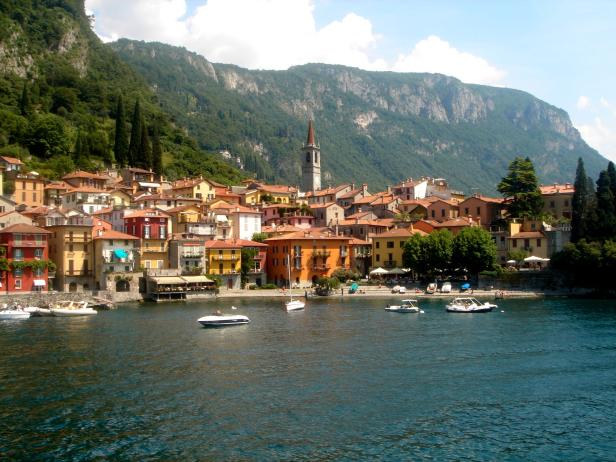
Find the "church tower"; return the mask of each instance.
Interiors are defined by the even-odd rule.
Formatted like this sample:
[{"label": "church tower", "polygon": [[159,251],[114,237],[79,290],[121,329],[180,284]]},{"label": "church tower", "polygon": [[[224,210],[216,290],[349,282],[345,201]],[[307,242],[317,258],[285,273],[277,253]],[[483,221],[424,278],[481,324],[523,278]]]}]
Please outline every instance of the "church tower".
[{"label": "church tower", "polygon": [[321,189],[321,182],[320,149],[315,140],[314,130],[312,121],[310,118],[308,128],[308,134],[306,142],[302,149],[301,163],[302,167],[302,175],[301,190],[305,192],[316,191]]}]

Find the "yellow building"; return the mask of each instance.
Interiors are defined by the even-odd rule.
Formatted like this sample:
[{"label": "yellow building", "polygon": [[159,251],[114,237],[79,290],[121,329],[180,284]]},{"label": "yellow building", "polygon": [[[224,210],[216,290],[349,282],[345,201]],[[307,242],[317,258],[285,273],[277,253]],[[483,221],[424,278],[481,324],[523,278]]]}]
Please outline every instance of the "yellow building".
[{"label": "yellow building", "polygon": [[129,207],[131,203],[132,197],[126,190],[120,189],[116,189],[109,192],[109,202],[110,206],[120,208],[125,208]]},{"label": "yellow building", "polygon": [[52,233],[49,239],[49,258],[57,265],[55,284],[56,290],[74,292],[93,288],[92,269],[93,257],[92,240],[93,218],[79,214],[70,216],[48,215],[51,225],[44,228]]},{"label": "yellow building", "polygon": [[172,186],[172,191],[173,195],[200,199],[203,202],[212,201],[216,196],[215,185],[209,181],[201,177],[193,179],[183,179],[175,181]]},{"label": "yellow building", "polygon": [[372,236],[372,267],[395,268],[401,268],[403,265],[403,252],[405,243],[413,234],[428,235],[423,231],[410,228],[398,228],[376,235]]},{"label": "yellow building", "polygon": [[38,175],[30,174],[17,174],[13,180],[13,191],[11,195],[11,199],[18,204],[23,204],[29,207],[38,207],[44,205],[45,199],[44,182]]},{"label": "yellow building", "polygon": [[222,279],[222,286],[231,289],[239,289],[241,286],[241,243],[231,240],[212,240],[205,243],[207,254],[207,264],[206,273],[213,275],[219,275]]},{"label": "yellow building", "polygon": [[296,203],[297,193],[297,189],[293,187],[284,185],[268,185],[256,182],[253,182],[247,185],[246,190],[242,195],[243,205],[254,205],[261,204],[266,199],[269,203],[292,204]]},{"label": "yellow building", "polygon": [[541,230],[541,223],[535,221],[523,222],[525,223],[511,222],[509,225],[509,236],[507,239],[507,248],[508,252],[519,251],[525,251],[529,256],[533,256],[543,258],[548,258],[548,245],[547,238]]}]

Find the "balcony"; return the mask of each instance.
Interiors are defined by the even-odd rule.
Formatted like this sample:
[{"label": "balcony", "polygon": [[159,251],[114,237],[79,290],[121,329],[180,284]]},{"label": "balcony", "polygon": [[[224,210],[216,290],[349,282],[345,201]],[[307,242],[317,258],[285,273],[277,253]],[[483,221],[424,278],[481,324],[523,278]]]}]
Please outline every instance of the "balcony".
[{"label": "balcony", "polygon": [[64,272],[65,277],[66,276],[79,277],[87,277],[92,275],[92,271],[90,270],[68,270]]},{"label": "balcony", "polygon": [[181,254],[181,258],[188,259],[200,259],[204,257],[205,253],[203,252],[184,252]]},{"label": "balcony", "polygon": [[40,240],[41,241],[33,240],[27,240],[21,239],[23,240],[14,240],[13,243],[13,247],[44,247],[47,245],[46,241]]},{"label": "balcony", "polygon": [[88,243],[92,240],[90,236],[66,236],[66,240],[65,243]]},{"label": "balcony", "polygon": [[330,266],[328,265],[314,265],[310,268],[314,271],[326,271],[330,269]]},{"label": "balcony", "polygon": [[114,255],[113,255],[109,257],[103,257],[103,262],[109,264],[130,263],[134,262],[133,261],[133,257],[130,253],[127,257],[123,258],[119,258]]},{"label": "balcony", "polygon": [[331,251],[325,250],[314,250],[312,254],[313,258],[316,258],[321,257],[326,258],[330,256],[331,255]]},{"label": "balcony", "polygon": [[234,261],[238,260],[239,256],[240,255],[214,255],[213,258],[215,260],[223,261],[224,260]]}]

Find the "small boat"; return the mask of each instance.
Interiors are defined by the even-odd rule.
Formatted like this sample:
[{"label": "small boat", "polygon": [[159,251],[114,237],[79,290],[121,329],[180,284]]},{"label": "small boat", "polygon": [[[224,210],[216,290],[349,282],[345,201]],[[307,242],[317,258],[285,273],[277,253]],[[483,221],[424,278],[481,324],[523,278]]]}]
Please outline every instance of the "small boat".
[{"label": "small boat", "polygon": [[497,305],[488,303],[489,302],[481,303],[477,299],[469,297],[460,297],[454,299],[450,304],[446,305],[447,312],[468,313],[476,313],[489,312],[498,307]]},{"label": "small boat", "polygon": [[88,307],[88,302],[86,301],[79,302],[67,301],[60,301],[50,309],[53,316],[60,317],[68,317],[90,315],[96,315],[97,311],[93,309]]},{"label": "small boat", "polygon": [[218,314],[210,315],[202,317],[196,321],[205,327],[221,327],[246,324],[250,322],[249,317],[242,315],[227,315],[222,313]]},{"label": "small boat", "polygon": [[452,289],[452,286],[450,282],[446,282],[442,284],[441,289],[441,293],[451,293]]},{"label": "small boat", "polygon": [[388,305],[385,309],[386,311],[402,313],[419,313],[420,311],[419,306],[418,308],[417,300],[413,299],[403,299],[400,305]]},{"label": "small boat", "polygon": [[9,307],[5,305],[0,311],[0,320],[12,320],[27,319],[32,315],[30,313],[24,310],[19,306],[15,306]]},{"label": "small boat", "polygon": [[289,279],[289,294],[290,298],[288,302],[285,303],[286,310],[287,312],[301,310],[305,308],[305,302],[298,300],[293,299],[291,283],[291,262],[290,255],[288,255],[287,260]]},{"label": "small boat", "polygon": [[392,293],[398,293],[402,294],[406,293],[406,287],[398,285],[397,285],[392,288]]},{"label": "small boat", "polygon": [[49,317],[54,316],[50,308],[43,308],[35,306],[32,306],[24,308],[24,311],[30,313],[32,317]]},{"label": "small boat", "polygon": [[426,289],[426,293],[428,294],[432,294],[436,293],[437,289],[437,283],[429,283]]}]

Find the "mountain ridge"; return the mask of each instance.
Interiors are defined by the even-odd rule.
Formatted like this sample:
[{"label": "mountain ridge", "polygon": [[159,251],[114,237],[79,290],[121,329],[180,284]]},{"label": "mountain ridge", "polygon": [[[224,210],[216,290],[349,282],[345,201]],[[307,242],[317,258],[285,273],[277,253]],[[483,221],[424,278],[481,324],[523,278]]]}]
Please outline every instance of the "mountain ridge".
[{"label": "mountain ridge", "polygon": [[512,159],[518,155],[527,155],[534,160],[541,182],[572,181],[578,156],[583,158],[591,174],[598,172],[607,161],[584,142],[565,111],[520,90],[463,83],[455,78],[438,74],[416,73],[374,72],[339,65],[309,64],[291,67],[285,71],[249,70],[234,65],[212,63],[196,53],[159,42],[144,42],[122,39],[108,45],[153,86],[163,107],[185,126],[202,147],[212,151],[227,152],[248,170],[265,179],[297,183],[299,178],[299,150],[302,145],[308,118],[314,118],[318,137],[321,144],[324,184],[344,181],[365,182],[380,188],[410,176],[443,176],[458,188],[492,192]]}]

